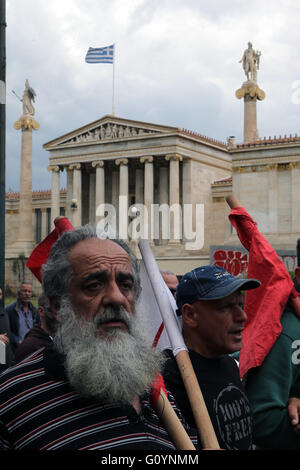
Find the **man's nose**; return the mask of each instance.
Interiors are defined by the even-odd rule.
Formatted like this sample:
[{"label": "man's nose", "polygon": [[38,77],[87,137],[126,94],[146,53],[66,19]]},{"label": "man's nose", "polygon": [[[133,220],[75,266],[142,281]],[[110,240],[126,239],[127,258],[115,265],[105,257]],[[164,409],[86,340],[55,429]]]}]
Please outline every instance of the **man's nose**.
[{"label": "man's nose", "polygon": [[102,301],[104,306],[111,305],[120,306],[124,306],[124,304],[126,300],[118,285],[116,281],[110,281],[106,287],[106,289]]},{"label": "man's nose", "polygon": [[242,306],[238,305],[237,305],[235,309],[235,320],[241,322],[245,322],[247,320],[247,316]]}]

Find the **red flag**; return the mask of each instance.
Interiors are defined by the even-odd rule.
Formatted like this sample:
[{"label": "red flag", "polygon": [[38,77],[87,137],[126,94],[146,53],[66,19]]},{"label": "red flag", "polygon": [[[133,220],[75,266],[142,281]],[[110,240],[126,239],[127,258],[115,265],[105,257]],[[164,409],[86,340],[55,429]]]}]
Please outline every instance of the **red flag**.
[{"label": "red flag", "polygon": [[167,393],[162,375],[161,374],[157,374],[156,378],[154,380],[151,385],[150,391],[150,395],[153,406],[156,407],[157,401],[160,395],[162,389],[165,395],[167,396]]},{"label": "red flag", "polygon": [[43,264],[47,261],[49,254],[50,250],[52,246],[63,232],[68,231],[73,231],[74,228],[70,221],[65,217],[61,217],[54,220],[55,227],[53,231],[33,250],[26,264],[26,265],[40,282],[42,282],[41,273],[41,268]]},{"label": "red flag", "polygon": [[257,279],[261,281],[261,286],[254,290],[247,291],[245,297],[245,310],[247,317],[243,334],[243,346],[240,352],[239,365],[241,378],[251,368],[260,366],[280,334],[282,329],[280,319],[287,301],[292,298],[293,306],[297,307],[299,303],[292,279],[285,266],[269,243],[262,235],[257,228],[257,224],[242,206],[233,209],[229,215],[229,220],[235,228],[242,244],[249,251],[248,272],[248,277]]}]

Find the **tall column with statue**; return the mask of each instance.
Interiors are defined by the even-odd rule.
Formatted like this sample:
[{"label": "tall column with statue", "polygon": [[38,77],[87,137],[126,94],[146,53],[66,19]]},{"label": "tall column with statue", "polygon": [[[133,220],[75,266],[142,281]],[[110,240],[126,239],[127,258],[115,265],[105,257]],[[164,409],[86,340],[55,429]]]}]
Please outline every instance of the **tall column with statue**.
[{"label": "tall column with statue", "polygon": [[251,42],[248,42],[248,47],[244,52],[242,57],[239,62],[242,63],[247,80],[241,85],[243,86],[236,91],[236,97],[239,99],[244,98],[244,143],[248,143],[253,142],[259,139],[259,135],[257,127],[257,110],[256,108],[257,100],[263,100],[265,97],[265,92],[260,89],[257,83],[257,72],[259,68],[261,52],[254,50]]},{"label": "tall column with statue", "polygon": [[17,253],[23,252],[27,256],[30,254],[34,246],[34,239],[32,217],[32,129],[38,130],[40,126],[38,122],[34,118],[35,110],[33,104],[36,95],[34,91],[30,86],[28,80],[26,80],[24,93],[22,98],[23,112],[19,120],[14,123],[14,126],[16,130],[22,129],[21,154],[20,187],[19,222],[18,226],[19,230],[17,240],[14,246]]}]

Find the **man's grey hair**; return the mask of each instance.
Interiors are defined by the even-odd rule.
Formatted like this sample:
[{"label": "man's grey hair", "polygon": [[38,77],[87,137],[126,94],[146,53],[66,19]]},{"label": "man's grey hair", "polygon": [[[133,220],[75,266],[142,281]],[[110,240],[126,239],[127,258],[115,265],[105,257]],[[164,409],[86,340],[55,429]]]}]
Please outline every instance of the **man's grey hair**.
[{"label": "man's grey hair", "polygon": [[[81,241],[94,238],[98,238],[95,226],[90,225],[86,225],[76,229],[73,231],[63,233],[51,248],[47,262],[42,266],[42,284],[44,292],[48,298],[55,297],[61,297],[67,294],[70,280],[71,280],[72,271],[70,263],[68,259],[68,254],[72,248]],[[140,279],[137,259],[127,244],[122,240],[111,238],[110,240],[122,247],[127,253],[129,257],[134,277],[134,285],[135,299],[137,300],[141,290]]]},{"label": "man's grey hair", "polygon": [[33,285],[32,281],[25,279],[24,279],[20,282],[19,287],[19,291],[24,284],[33,286]]},{"label": "man's grey hair", "polygon": [[41,307],[48,308],[49,306],[49,302],[48,298],[44,292],[41,292],[43,293],[39,296],[38,301],[38,306]]},{"label": "man's grey hair", "polygon": [[30,286],[33,287],[33,285],[32,281],[25,279],[24,279],[20,282],[19,287],[17,293],[18,298],[20,295],[21,289],[24,284],[28,285],[32,285]]}]

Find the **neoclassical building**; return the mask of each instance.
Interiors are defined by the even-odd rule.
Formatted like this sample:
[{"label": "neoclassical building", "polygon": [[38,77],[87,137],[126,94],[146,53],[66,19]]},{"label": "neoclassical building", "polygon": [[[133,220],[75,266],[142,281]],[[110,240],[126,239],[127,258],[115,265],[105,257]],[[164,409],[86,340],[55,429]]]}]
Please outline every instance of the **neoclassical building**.
[{"label": "neoclassical building", "polygon": [[[51,204],[52,221],[58,214],[60,204],[60,173],[65,170],[67,175],[66,202],[66,214],[75,226],[87,223],[98,223],[108,208],[116,211],[107,218],[122,238],[134,241],[136,233],[141,234],[141,220],[143,220],[143,235],[151,240],[155,254],[161,266],[170,268],[180,274],[209,260],[209,247],[212,242],[221,244],[224,235],[214,228],[214,204],[211,197],[211,185],[214,181],[231,177],[231,157],[227,148],[227,144],[180,128],[135,121],[108,115],[100,119],[72,132],[57,138],[45,144],[44,148],[49,151],[49,169],[52,173]],[[134,222],[132,208],[139,209],[138,216]]]}]

